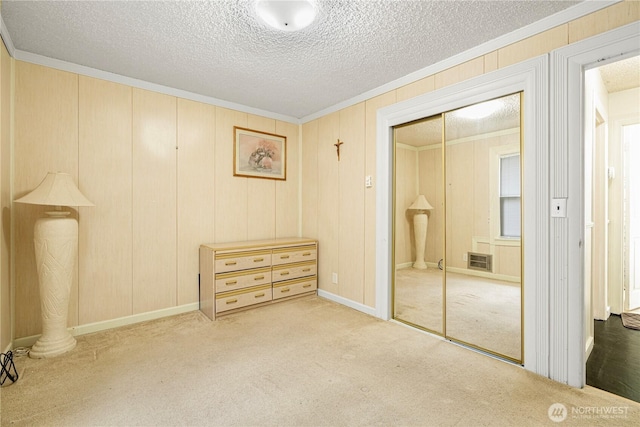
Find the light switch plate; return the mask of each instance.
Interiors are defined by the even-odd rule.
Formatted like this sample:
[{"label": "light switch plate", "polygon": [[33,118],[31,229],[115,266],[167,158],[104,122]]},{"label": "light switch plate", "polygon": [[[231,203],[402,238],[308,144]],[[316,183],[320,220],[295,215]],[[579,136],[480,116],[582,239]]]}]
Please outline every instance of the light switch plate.
[{"label": "light switch plate", "polygon": [[551,205],[551,217],[558,218],[566,218],[567,214],[567,198],[553,198]]}]

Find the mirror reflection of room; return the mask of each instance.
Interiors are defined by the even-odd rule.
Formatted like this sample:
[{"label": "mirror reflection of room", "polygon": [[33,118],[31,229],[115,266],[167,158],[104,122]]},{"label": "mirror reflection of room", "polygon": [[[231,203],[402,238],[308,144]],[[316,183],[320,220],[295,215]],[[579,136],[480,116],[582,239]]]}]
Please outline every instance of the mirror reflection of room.
[{"label": "mirror reflection of room", "polygon": [[522,362],[521,221],[521,137],[520,112],[521,94],[516,94],[476,104],[395,128],[395,252],[394,317],[398,320],[516,362]]},{"label": "mirror reflection of room", "polygon": [[442,272],[444,241],[444,202],[442,174],[443,157],[442,148],[442,115],[432,117],[395,128],[396,204],[395,260],[396,270],[394,301],[395,318],[418,327],[439,333],[444,333],[443,302],[443,276]]}]

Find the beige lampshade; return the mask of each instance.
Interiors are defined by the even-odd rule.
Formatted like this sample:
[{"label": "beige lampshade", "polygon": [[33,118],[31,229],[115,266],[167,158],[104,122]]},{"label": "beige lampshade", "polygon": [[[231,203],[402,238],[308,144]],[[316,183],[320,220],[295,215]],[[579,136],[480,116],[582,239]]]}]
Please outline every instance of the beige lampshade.
[{"label": "beige lampshade", "polygon": [[429,210],[434,209],[426,199],[424,195],[419,195],[413,203],[408,209],[411,210]]},{"label": "beige lampshade", "polygon": [[75,184],[72,177],[68,174],[59,172],[55,173],[49,172],[41,183],[31,192],[14,202],[20,203],[46,205],[59,206],[96,206],[86,198],[79,190]]}]

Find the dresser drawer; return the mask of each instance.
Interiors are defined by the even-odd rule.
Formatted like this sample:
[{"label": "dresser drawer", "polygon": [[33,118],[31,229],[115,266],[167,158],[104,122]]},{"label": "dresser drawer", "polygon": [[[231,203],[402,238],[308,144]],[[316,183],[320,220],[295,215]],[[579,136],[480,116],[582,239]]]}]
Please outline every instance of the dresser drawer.
[{"label": "dresser drawer", "polygon": [[275,283],[273,285],[273,298],[274,300],[291,296],[317,290],[317,276],[310,277]]},{"label": "dresser drawer", "polygon": [[304,262],[307,261],[316,260],[317,255],[316,246],[314,245],[308,245],[310,246],[305,246],[285,248],[273,249],[272,265],[278,265],[290,263]]},{"label": "dresser drawer", "polygon": [[272,289],[270,284],[253,288],[249,288],[241,290],[221,293],[216,295],[216,312],[221,312],[269,301],[272,301]]},{"label": "dresser drawer", "polygon": [[315,261],[308,262],[279,265],[273,267],[272,280],[275,282],[309,276],[315,276],[317,273],[317,266]]},{"label": "dresser drawer", "polygon": [[238,252],[217,254],[215,258],[215,273],[221,273],[263,267],[267,267],[271,265],[271,251],[267,250],[262,250],[258,251]]},{"label": "dresser drawer", "polygon": [[271,269],[268,267],[263,268],[226,273],[216,275],[215,284],[216,293],[226,292],[270,283],[271,281]]}]

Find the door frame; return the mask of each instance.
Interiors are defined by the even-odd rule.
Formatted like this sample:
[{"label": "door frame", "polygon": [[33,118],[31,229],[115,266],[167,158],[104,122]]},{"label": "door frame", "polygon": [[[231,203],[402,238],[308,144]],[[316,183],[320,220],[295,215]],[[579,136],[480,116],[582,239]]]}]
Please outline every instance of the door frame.
[{"label": "door frame", "polygon": [[550,266],[549,323],[551,325],[549,347],[549,378],[576,387],[584,387],[586,380],[586,322],[592,322],[591,315],[586,309],[586,292],[590,291],[584,281],[584,168],[583,147],[585,123],[584,112],[584,70],[637,55],[640,51],[637,40],[640,36],[640,22],[635,22],[614,30],[581,41],[551,52],[550,159],[550,181],[551,197],[565,201],[567,206],[566,217],[551,218],[550,230],[553,243],[550,248],[551,262]]},{"label": "door frame", "polygon": [[524,348],[523,357],[525,369],[548,376],[548,269],[538,267],[548,265],[549,232],[548,138],[548,54],[491,72],[463,82],[398,103],[378,110],[376,151],[377,165],[376,220],[376,316],[389,321],[392,311],[392,235],[393,130],[394,126],[490,99],[522,91],[524,99],[522,113],[524,117],[524,158],[523,179],[524,187],[523,212],[528,212],[523,221],[523,276]]}]

